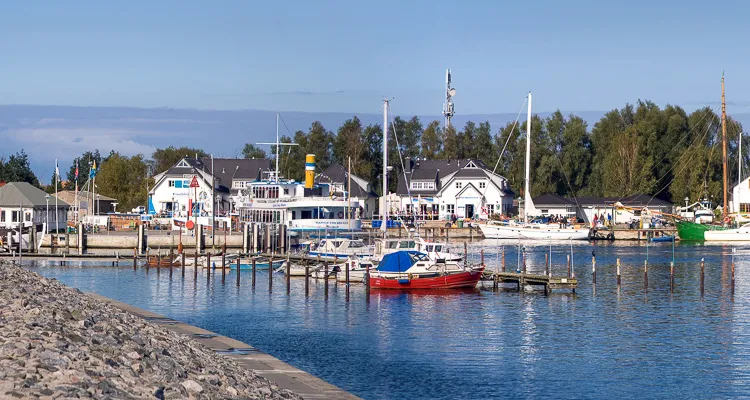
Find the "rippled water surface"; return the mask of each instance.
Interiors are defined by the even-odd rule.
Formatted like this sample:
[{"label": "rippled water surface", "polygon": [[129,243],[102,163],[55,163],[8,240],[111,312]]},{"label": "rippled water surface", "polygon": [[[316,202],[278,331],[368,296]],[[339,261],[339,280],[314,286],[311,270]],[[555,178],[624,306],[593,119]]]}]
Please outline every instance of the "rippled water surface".
[{"label": "rippled water surface", "polygon": [[[219,271],[208,282],[202,270],[196,282],[189,268],[183,281],[178,269],[171,279],[166,271],[92,265],[59,267],[36,262],[31,269],[80,289],[94,292],[247,342],[272,355],[366,399],[391,398],[433,399],[482,398],[733,398],[750,396],[750,330],[748,326],[750,284],[745,269],[750,268],[750,246],[735,246],[736,290],[732,296],[730,283],[733,246],[678,246],[674,249],[676,290],[669,291],[669,263],[672,259],[672,245],[666,243],[649,246],[621,242],[613,244],[573,244],[573,266],[580,283],[576,294],[557,292],[547,296],[538,290],[526,289],[522,294],[509,287],[494,293],[487,282],[484,290],[441,293],[397,293],[373,291],[368,299],[362,285],[352,285],[348,298],[345,286],[332,284],[326,300],[322,282],[311,282],[310,297],[304,295],[304,279],[294,279],[288,295],[283,275],[276,276],[269,294],[267,272],[258,272],[255,290],[250,286],[250,271],[241,271],[241,285],[237,288],[235,271],[227,274],[224,284]],[[517,243],[489,240],[469,246],[476,260],[483,248],[488,269],[498,268],[504,251],[507,270],[517,268]],[[542,271],[549,244],[526,247],[528,271]],[[567,273],[566,256],[571,250],[569,243],[552,243],[551,249],[555,275]],[[622,263],[622,287],[617,289],[614,264],[618,257]],[[705,295],[700,296],[700,259],[705,258]],[[597,285],[591,283],[591,251],[597,256]],[[644,290],[643,263],[649,253],[649,288]]]}]

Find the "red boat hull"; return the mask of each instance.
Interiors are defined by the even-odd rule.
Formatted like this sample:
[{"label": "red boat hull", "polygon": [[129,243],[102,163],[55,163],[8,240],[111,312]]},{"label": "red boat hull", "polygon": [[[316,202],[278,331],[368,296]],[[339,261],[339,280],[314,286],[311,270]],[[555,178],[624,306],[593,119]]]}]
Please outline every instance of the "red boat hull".
[{"label": "red boat hull", "polygon": [[421,289],[443,289],[466,288],[474,288],[482,275],[483,270],[474,270],[474,271],[455,273],[441,276],[407,279],[406,273],[402,278],[396,278],[370,277],[370,289],[393,289],[398,290]]}]

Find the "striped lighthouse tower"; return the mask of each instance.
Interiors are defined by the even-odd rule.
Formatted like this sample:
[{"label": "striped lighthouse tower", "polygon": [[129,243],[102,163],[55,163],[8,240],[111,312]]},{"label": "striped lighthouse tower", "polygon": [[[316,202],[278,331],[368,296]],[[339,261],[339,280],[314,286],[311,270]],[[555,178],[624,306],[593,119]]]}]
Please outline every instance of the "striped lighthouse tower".
[{"label": "striped lighthouse tower", "polygon": [[315,163],[315,154],[306,154],[305,171],[305,188],[312,189],[314,185]]}]

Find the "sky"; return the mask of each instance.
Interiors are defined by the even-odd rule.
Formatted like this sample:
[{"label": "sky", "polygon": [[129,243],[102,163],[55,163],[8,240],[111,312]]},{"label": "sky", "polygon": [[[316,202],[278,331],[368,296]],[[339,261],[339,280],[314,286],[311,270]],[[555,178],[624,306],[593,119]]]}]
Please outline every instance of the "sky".
[{"label": "sky", "polygon": [[646,98],[660,104],[678,104],[690,109],[719,103],[721,71],[726,74],[729,112],[750,112],[750,55],[745,44],[750,35],[750,3],[738,1],[715,3],[700,1],[464,1],[262,1],[105,1],[23,2],[2,0],[0,18],[0,104],[27,104],[228,110],[249,109],[284,111],[378,113],[383,97],[393,98],[393,111],[405,114],[439,114],[443,103],[445,68],[452,68],[456,113],[471,114],[517,112],[527,91],[533,91],[536,111],[577,111],[608,110]]}]

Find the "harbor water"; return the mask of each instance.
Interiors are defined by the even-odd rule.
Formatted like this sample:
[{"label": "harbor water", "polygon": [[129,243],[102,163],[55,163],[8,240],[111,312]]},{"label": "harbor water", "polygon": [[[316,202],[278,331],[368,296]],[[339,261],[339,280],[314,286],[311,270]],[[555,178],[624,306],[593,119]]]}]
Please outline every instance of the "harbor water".
[{"label": "harbor water", "polygon": [[[326,298],[323,281],[312,281],[310,295],[305,297],[304,279],[294,278],[288,294],[283,274],[277,274],[269,291],[267,271],[258,271],[256,286],[251,288],[251,271],[241,270],[241,285],[236,286],[236,270],[228,271],[224,283],[218,270],[207,280],[203,269],[195,281],[190,266],[183,279],[178,268],[170,279],[167,270],[135,269],[126,262],[117,267],[90,264],[56,267],[53,262],[32,261],[28,268],[86,292],[94,292],[249,343],[259,349],[366,399],[603,398],[731,398],[750,397],[750,278],[744,271],[750,267],[750,245],[679,245],[668,244],[618,243],[572,243],[573,268],[579,281],[577,292],[553,292],[549,295],[530,288],[518,293],[513,285],[494,292],[490,281],[480,290],[412,293],[373,291],[368,296],[361,284],[352,284],[348,296],[346,286],[332,282]],[[567,275],[566,256],[571,253],[571,243],[523,245],[528,273],[544,271],[545,254],[551,255],[554,275]],[[483,249],[488,270],[500,269],[503,252],[507,271],[519,266],[518,242],[487,240],[469,245],[472,260],[477,261]],[[668,265],[675,255],[675,289],[670,293]],[[705,294],[700,293],[700,259],[705,258]],[[620,257],[622,266],[622,287],[616,285],[615,264]],[[596,255],[597,285],[591,284],[592,251]],[[733,259],[735,263],[736,287],[733,295],[730,284]],[[644,262],[648,256],[648,289],[644,289]]]}]

